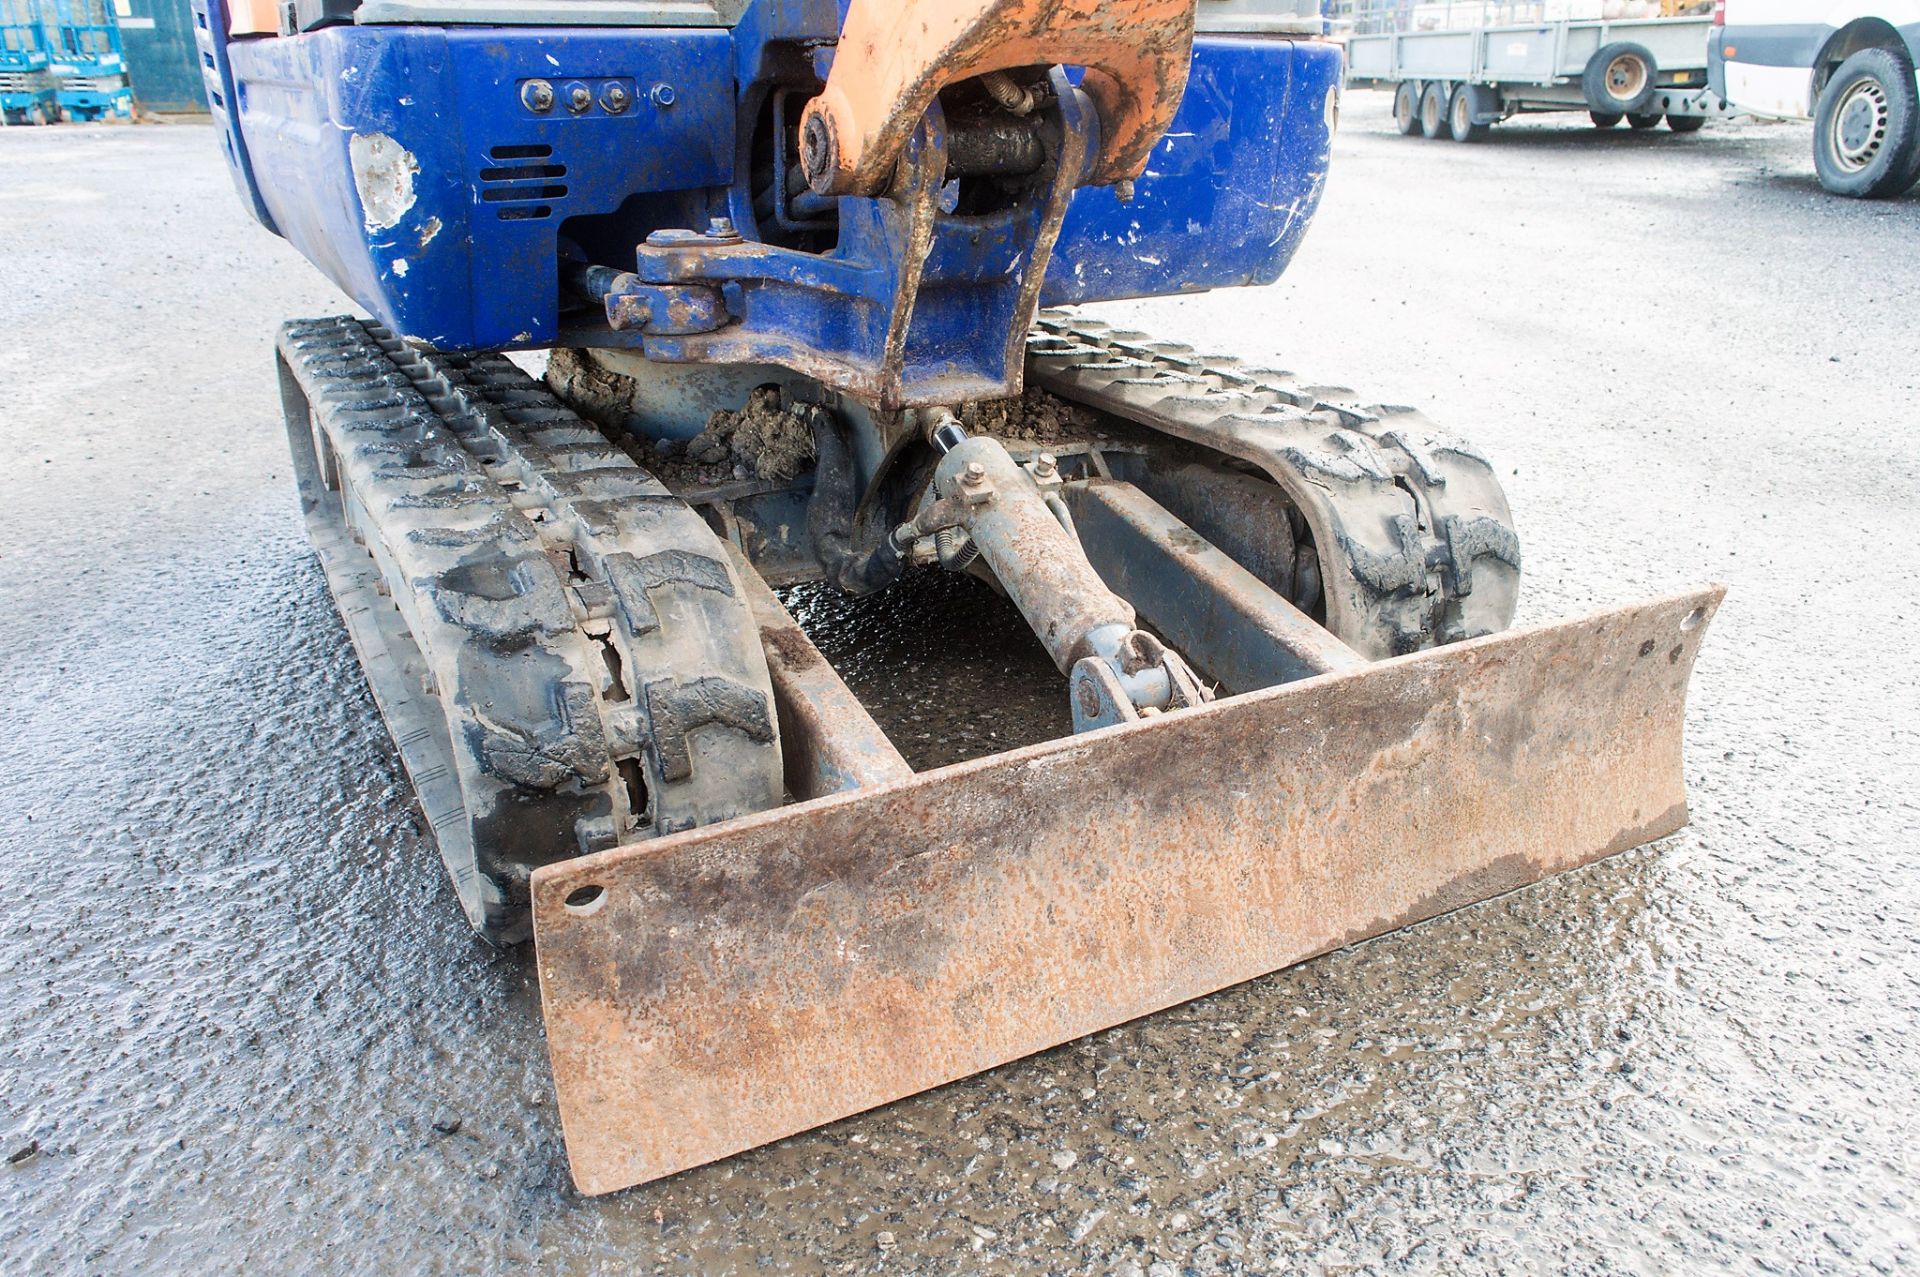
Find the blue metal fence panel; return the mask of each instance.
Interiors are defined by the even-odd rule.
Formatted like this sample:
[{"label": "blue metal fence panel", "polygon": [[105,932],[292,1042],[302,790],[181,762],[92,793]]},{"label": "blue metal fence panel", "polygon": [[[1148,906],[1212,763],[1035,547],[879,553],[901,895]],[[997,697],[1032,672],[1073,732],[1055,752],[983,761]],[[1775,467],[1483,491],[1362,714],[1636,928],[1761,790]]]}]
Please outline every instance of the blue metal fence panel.
[{"label": "blue metal fence panel", "polygon": [[195,17],[187,0],[114,0],[132,90],[142,110],[173,113],[207,111],[208,105],[202,86],[200,52],[195,43]]}]

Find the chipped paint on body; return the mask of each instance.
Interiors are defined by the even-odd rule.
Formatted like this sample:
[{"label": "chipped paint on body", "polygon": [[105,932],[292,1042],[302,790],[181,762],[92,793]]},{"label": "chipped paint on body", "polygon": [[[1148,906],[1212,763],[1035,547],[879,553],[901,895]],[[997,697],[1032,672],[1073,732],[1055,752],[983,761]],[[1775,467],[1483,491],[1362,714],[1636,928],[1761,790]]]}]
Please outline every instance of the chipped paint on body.
[{"label": "chipped paint on body", "polygon": [[421,167],[413,153],[385,133],[354,134],[349,140],[349,157],[355,190],[360,201],[365,229],[370,233],[391,229],[399,223],[416,201],[415,178]]}]

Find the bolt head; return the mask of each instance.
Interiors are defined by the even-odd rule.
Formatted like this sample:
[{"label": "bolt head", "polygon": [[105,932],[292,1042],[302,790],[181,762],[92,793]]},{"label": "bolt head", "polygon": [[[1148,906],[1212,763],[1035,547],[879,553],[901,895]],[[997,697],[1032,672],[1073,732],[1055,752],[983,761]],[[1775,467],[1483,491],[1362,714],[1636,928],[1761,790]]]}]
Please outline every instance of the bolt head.
[{"label": "bolt head", "polygon": [[1036,472],[1042,476],[1049,476],[1055,473],[1057,469],[1057,459],[1052,453],[1042,452],[1036,458]]},{"label": "bolt head", "polygon": [[806,115],[801,134],[801,165],[811,190],[820,195],[832,195],[839,164],[837,135],[832,117],[822,109]]},{"label": "bolt head", "polygon": [[967,463],[963,473],[963,481],[970,485],[976,485],[984,481],[986,474],[985,466],[981,463],[976,461]]},{"label": "bolt head", "polygon": [[664,108],[672,106],[677,99],[677,93],[671,85],[664,83],[657,83],[650,89],[649,98],[656,107]]},{"label": "bolt head", "polygon": [[575,114],[580,114],[589,110],[592,104],[593,96],[590,90],[584,85],[577,84],[568,89],[568,109]]},{"label": "bolt head", "polygon": [[611,82],[602,87],[600,98],[601,107],[613,115],[624,112],[630,104],[631,99],[627,89],[618,82]]},{"label": "bolt head", "polygon": [[738,233],[733,222],[729,217],[719,216],[711,218],[706,234],[711,238],[735,238]]},{"label": "bolt head", "polygon": [[555,97],[552,85],[544,79],[529,80],[522,88],[521,99],[524,106],[535,113],[544,113],[551,110],[554,104]]}]

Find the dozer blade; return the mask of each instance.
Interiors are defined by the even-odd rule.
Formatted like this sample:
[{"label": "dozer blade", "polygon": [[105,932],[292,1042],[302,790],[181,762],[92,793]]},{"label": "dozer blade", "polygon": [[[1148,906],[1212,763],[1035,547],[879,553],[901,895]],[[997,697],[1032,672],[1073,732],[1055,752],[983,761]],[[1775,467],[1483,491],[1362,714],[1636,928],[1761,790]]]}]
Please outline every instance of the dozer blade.
[{"label": "dozer blade", "polygon": [[559,1105],[576,1184],[590,1195],[639,1184],[868,1109],[1518,887],[1676,831],[1686,822],[1681,733],[1689,670],[1722,590],[1715,587],[1410,655],[544,867],[533,876],[538,962]]}]

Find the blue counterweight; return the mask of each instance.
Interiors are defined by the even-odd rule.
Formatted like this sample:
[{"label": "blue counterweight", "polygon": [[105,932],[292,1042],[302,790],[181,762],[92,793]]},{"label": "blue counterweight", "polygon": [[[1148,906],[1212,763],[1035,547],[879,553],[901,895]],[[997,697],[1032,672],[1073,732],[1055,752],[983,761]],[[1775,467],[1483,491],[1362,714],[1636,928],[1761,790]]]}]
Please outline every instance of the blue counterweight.
[{"label": "blue counterweight", "polygon": [[[236,181],[253,210],[381,322],[410,339],[443,351],[625,345],[667,361],[780,363],[881,403],[937,403],[1004,394],[1019,384],[1018,320],[1050,192],[1047,173],[1035,175],[1026,195],[983,210],[960,204],[937,159],[922,155],[927,217],[917,219],[897,188],[889,198],[768,202],[769,165],[789,162],[777,130],[818,87],[818,46],[837,32],[804,30],[811,7],[757,3],[731,28],[331,25],[290,36],[228,39],[225,0],[195,0],[208,78]],[[1340,55],[1329,45],[1277,38],[1199,36],[1184,101],[1127,202],[1110,187],[1073,187],[1071,167],[1099,128],[1082,95],[1056,72],[1065,131],[1048,155],[1056,198],[1070,199],[1037,300],[1046,305],[1163,295],[1270,282],[1286,267],[1316,206],[1326,172]],[[563,287],[569,262],[623,271],[625,329]],[[687,331],[686,314],[709,311],[719,326]],[[915,146],[939,145],[937,107]]]}]

